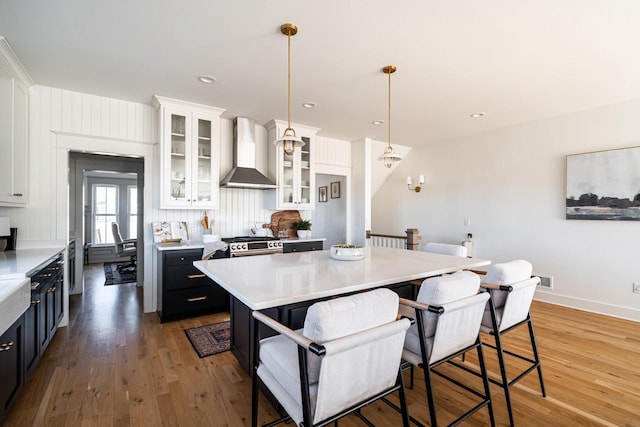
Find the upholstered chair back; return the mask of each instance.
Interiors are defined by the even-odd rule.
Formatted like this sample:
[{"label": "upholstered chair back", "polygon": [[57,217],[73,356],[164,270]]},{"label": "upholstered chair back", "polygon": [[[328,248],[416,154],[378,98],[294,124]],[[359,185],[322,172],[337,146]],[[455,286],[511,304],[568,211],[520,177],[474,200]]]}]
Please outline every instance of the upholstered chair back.
[{"label": "upholstered chair back", "polygon": [[309,382],[317,391],[314,422],[322,420],[390,387],[396,383],[405,335],[410,323],[408,319],[396,320],[399,303],[397,294],[387,289],[376,290],[314,304],[308,309],[302,334],[315,342],[325,346],[326,352],[322,357],[309,353]]},{"label": "upholstered chair back", "polygon": [[450,244],[430,242],[425,244],[425,251],[428,252],[463,257],[467,257],[467,248],[461,245]]},{"label": "upholstered chair back", "polygon": [[[433,306],[441,306],[445,311],[440,314],[426,311],[422,312],[425,339],[430,364],[474,343],[477,337],[484,308],[490,295],[479,293],[480,277],[470,271],[461,271],[452,274],[426,279],[422,284],[416,301]],[[412,356],[406,352],[413,353],[413,357],[421,357],[420,342],[417,325],[412,325],[408,332],[405,341],[405,359]]]},{"label": "upholstered chair back", "polygon": [[[492,284],[511,286],[513,291],[490,290],[496,311],[498,326],[499,330],[502,331],[526,319],[529,312],[530,307],[536,288],[540,281],[539,277],[531,277],[532,271],[532,264],[528,261],[519,259],[505,263],[498,263],[491,266],[482,281]],[[482,323],[484,327],[492,329],[491,319],[488,306]]]}]

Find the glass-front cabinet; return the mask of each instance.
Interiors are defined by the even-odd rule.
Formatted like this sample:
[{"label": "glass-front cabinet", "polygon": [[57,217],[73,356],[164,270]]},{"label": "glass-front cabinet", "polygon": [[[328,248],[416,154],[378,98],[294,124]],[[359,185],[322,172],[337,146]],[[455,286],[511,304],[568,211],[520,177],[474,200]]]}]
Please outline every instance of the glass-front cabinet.
[{"label": "glass-front cabinet", "polygon": [[159,110],[161,164],[160,209],[173,208],[214,209],[218,208],[219,192],[219,154],[220,114],[225,110],[156,96],[153,101]]},{"label": "glass-front cabinet", "polygon": [[[315,158],[314,154],[317,129],[292,123],[291,127],[296,131],[296,135],[302,138],[305,143],[303,147],[295,149],[292,154],[286,154],[282,147],[270,146],[268,150],[269,154],[268,168],[270,178],[275,179],[277,186],[272,208],[280,209],[315,210]],[[282,135],[287,126],[287,122],[273,120],[266,124],[269,144]]]}]

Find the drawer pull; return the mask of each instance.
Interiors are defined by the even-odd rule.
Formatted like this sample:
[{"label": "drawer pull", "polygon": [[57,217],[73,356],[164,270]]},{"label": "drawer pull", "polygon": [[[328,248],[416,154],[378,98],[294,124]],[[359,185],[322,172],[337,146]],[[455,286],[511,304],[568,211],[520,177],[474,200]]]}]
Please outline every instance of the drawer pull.
[{"label": "drawer pull", "polygon": [[206,276],[205,274],[192,274],[187,276],[187,278],[191,279],[195,279],[207,277]]},{"label": "drawer pull", "polygon": [[10,194],[11,196],[18,197],[23,197],[23,193],[14,193]]},{"label": "drawer pull", "polygon": [[32,300],[31,303],[32,304],[34,305],[42,303],[41,302],[41,300]]},{"label": "drawer pull", "polygon": [[50,288],[46,291],[52,293],[56,291],[56,287],[55,286]]},{"label": "drawer pull", "polygon": [[9,342],[0,344],[0,352],[7,351],[8,351],[13,347],[14,343],[15,342],[11,341]]},{"label": "drawer pull", "polygon": [[187,298],[187,302],[193,302],[202,301],[207,299],[207,296],[200,296],[202,297]]}]

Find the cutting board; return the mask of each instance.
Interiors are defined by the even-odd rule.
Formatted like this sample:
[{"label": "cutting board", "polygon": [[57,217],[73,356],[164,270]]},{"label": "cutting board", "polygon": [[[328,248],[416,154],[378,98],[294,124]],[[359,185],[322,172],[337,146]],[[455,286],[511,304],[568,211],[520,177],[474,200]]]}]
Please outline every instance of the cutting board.
[{"label": "cutting board", "polygon": [[274,236],[279,236],[279,230],[286,229],[288,232],[288,237],[292,238],[296,238],[297,234],[295,228],[293,228],[293,223],[300,221],[302,220],[299,210],[285,210],[283,211],[278,211],[273,213],[271,219],[271,223],[267,226],[271,228]]}]

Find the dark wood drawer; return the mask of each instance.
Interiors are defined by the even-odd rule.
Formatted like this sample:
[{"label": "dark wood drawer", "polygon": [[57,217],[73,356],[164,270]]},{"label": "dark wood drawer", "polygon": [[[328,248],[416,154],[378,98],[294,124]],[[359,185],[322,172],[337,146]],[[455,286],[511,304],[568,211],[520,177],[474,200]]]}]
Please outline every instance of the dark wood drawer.
[{"label": "dark wood drawer", "polygon": [[167,291],[171,291],[212,285],[215,283],[203,273],[192,265],[185,265],[183,266],[177,266],[167,267],[165,271],[164,284]]},{"label": "dark wood drawer", "polygon": [[228,307],[228,296],[226,292],[217,285],[212,283],[210,286],[165,292],[166,299],[164,310],[162,314],[163,318],[187,313],[191,314],[203,312],[207,312],[224,309]]},{"label": "dark wood drawer", "polygon": [[192,265],[194,261],[201,260],[202,256],[202,249],[189,249],[191,250],[168,251],[164,255],[164,262],[166,266],[179,266]]},{"label": "dark wood drawer", "polygon": [[323,250],[323,241],[310,241],[307,242],[284,243],[283,248],[283,253],[297,252],[312,251],[319,250]]}]

